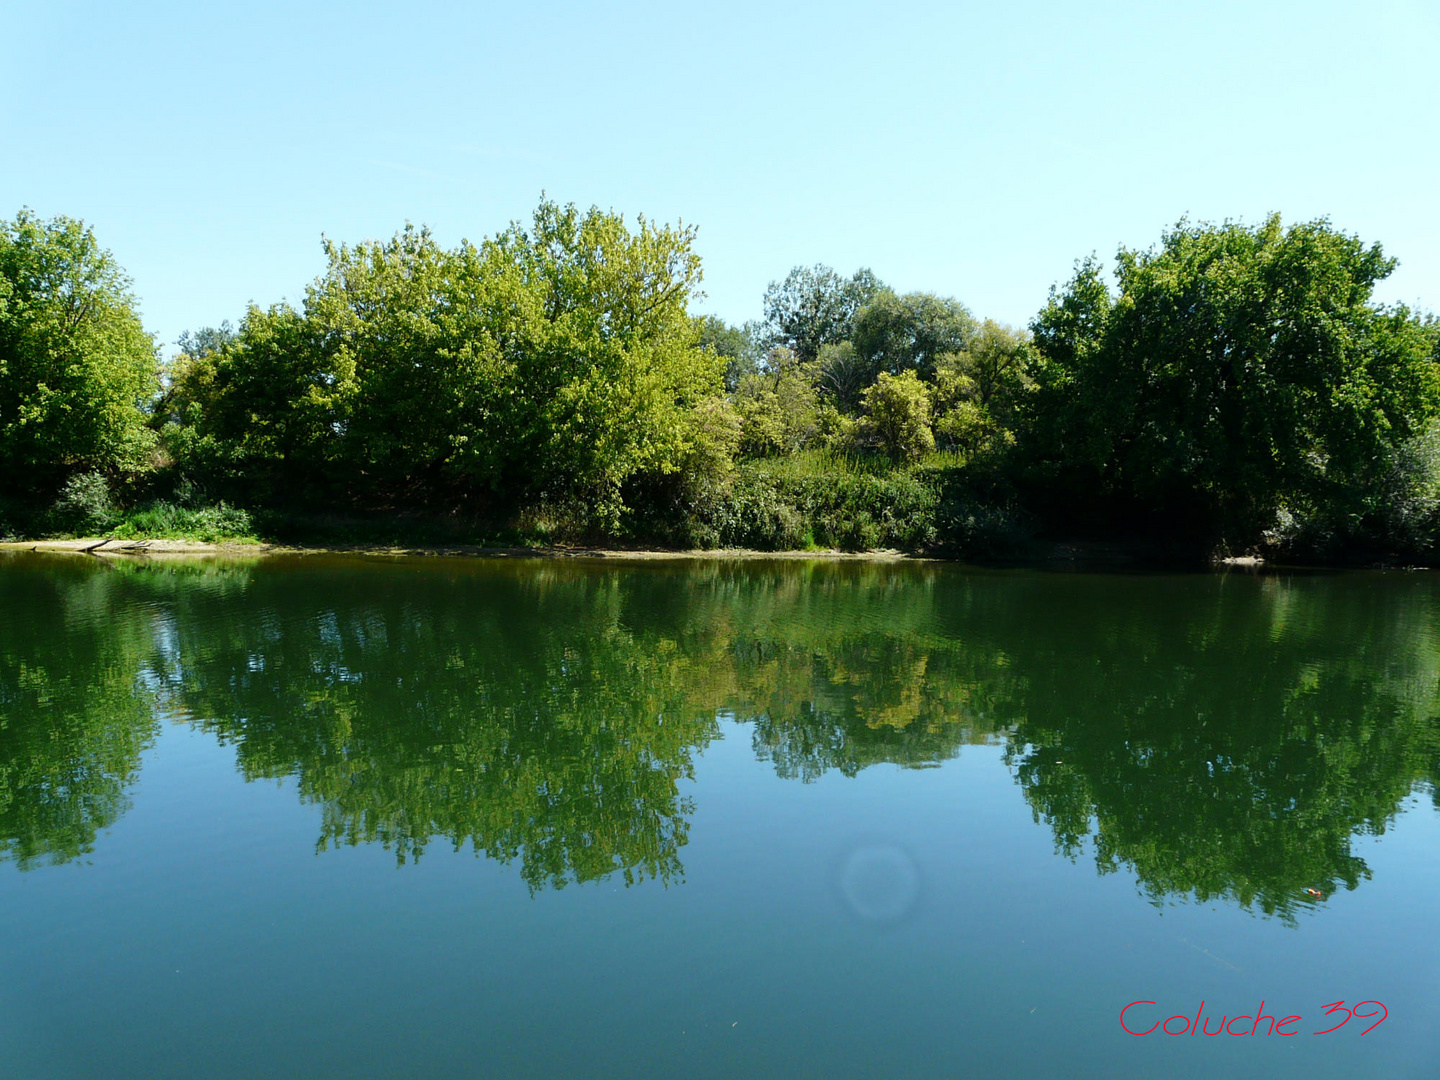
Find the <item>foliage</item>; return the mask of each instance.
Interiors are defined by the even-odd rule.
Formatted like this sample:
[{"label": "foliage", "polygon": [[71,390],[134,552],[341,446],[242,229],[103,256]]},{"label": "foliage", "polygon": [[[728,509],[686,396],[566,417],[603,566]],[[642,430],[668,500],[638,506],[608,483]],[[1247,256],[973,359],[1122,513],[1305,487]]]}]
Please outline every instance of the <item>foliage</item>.
[{"label": "foliage", "polygon": [[770,352],[764,372],[743,376],[733,396],[741,422],[740,452],[748,456],[764,456],[797,452],[812,444],[819,434],[819,405],[815,384],[815,363],[805,363],[787,349],[778,348]]},{"label": "foliage", "polygon": [[695,348],[697,328],[685,310],[701,279],[691,229],[658,227],[641,217],[634,231],[616,214],[542,202],[529,229],[517,224],[484,244],[443,251],[424,229],[408,228],[388,242],[325,246],[329,268],[308,290],[303,308],[251,309],[233,342],[181,359],[167,407],[181,419],[174,444],[185,466],[231,476],[264,476],[270,492],[342,488],[352,499],[498,501],[582,500],[600,521],[618,522],[621,484],[636,472],[672,473],[711,451],[700,444],[715,430],[693,414],[714,409],[724,362],[714,350]]},{"label": "foliage", "polygon": [[804,362],[817,360],[823,346],[839,344],[852,338],[857,313],[885,288],[870,270],[862,268],[846,280],[828,266],[817,263],[814,267],[795,267],[782,282],[771,282],[764,296],[763,341],[770,347],[781,346],[791,350]]},{"label": "foliage", "polygon": [[13,221],[0,221],[0,487],[11,494],[34,498],[50,497],[70,476],[83,472],[132,470],[145,467],[154,439],[143,410],[158,386],[154,343],[142,327],[128,278],[83,222],[61,216],[45,222],[23,209]]},{"label": "foliage", "polygon": [[869,363],[860,356],[851,342],[846,341],[838,344],[827,344],[820,349],[817,362],[817,383],[819,388],[837,408],[846,412],[852,412],[859,408],[861,394],[874,379],[874,373]]},{"label": "foliage", "polygon": [[911,293],[901,296],[884,289],[856,314],[852,337],[856,352],[868,367],[871,379],[882,373],[898,375],[911,370],[926,380],[933,379],[940,355],[967,350],[976,328],[975,321],[968,309],[958,301],[926,293]]},{"label": "foliage", "polygon": [[222,541],[257,540],[256,528],[250,514],[244,509],[227,506],[223,501],[213,506],[189,507],[161,500],[131,512],[110,532],[116,539],[178,538],[214,543]]},{"label": "foliage", "polygon": [[65,484],[50,513],[50,525],[59,531],[88,536],[105,531],[117,521],[118,515],[105,477],[96,471],[72,476]]},{"label": "foliage", "polygon": [[[1414,562],[1440,554],[1440,321],[1371,300],[1395,261],[1321,220],[1283,228],[1277,216],[1257,226],[1177,224],[1153,250],[1118,252],[1113,293],[1095,257],[1082,260],[1025,332],[975,317],[960,301],[928,293],[895,294],[864,269],[846,279],[827,266],[797,267],[765,291],[763,321],[738,326],[690,312],[702,278],[693,229],[542,201],[531,218],[479,243],[443,249],[426,229],[409,226],[388,240],[324,245],[326,267],[297,303],[250,308],[241,320],[184,334],[159,396],[152,345],[136,318],[127,280],[80,222],[20,215],[0,229],[0,483],[5,530],[248,536],[258,520],[302,530],[326,517],[374,523],[389,514],[398,533],[551,541],[705,543],[747,532],[725,516],[754,501],[756,535],[808,544],[904,533],[920,548],[959,535],[970,552],[1020,536],[1014,522],[1033,520],[1058,535],[1134,536],[1213,551],[1261,546],[1304,557]],[[769,461],[774,482],[832,477],[805,455],[888,459],[876,476],[923,466],[962,473],[918,530],[894,532],[861,504],[856,525],[841,530],[818,518],[835,500],[756,486],[737,462]]]},{"label": "foliage", "polygon": [[960,447],[971,456],[1015,444],[1015,431],[1028,394],[1035,384],[1030,372],[1033,363],[1028,335],[986,319],[963,352],[943,354],[938,360],[933,393],[936,416],[935,431],[947,443]]},{"label": "foliage", "polygon": [[759,373],[763,365],[765,351],[758,342],[761,332],[757,324],[748,323],[741,327],[731,326],[717,316],[710,315],[695,318],[697,347],[711,352],[725,359],[724,385],[727,392],[733,393],[744,375]]},{"label": "foliage", "polygon": [[911,369],[897,376],[882,373],[874,384],[865,391],[863,398],[866,425],[884,452],[896,460],[917,460],[933,449],[935,444],[930,424],[931,408],[929,391]]},{"label": "foliage", "polygon": [[1117,259],[1118,298],[1111,299],[1093,260],[1082,264],[1066,289],[1053,295],[1032,326],[1042,361],[1035,423],[1037,455],[1059,468],[1092,472],[1107,489],[1234,544],[1254,543],[1282,510],[1333,507],[1359,515],[1378,480],[1393,468],[1400,446],[1423,428],[1440,403],[1440,370],[1435,361],[1434,329],[1402,307],[1386,308],[1371,303],[1373,285],[1394,270],[1394,261],[1321,220],[1283,228],[1277,215],[1257,227],[1177,224],[1150,252],[1121,251]]},{"label": "foliage", "polygon": [[675,510],[636,522],[644,531],[636,539],[657,535],[676,545],[702,548],[733,547],[773,550],[819,548],[862,550],[876,548],[977,557],[1007,556],[1023,549],[1027,538],[1015,516],[995,495],[976,491],[969,485],[964,470],[953,465],[897,467],[887,459],[840,456],[823,450],[741,463],[732,482],[685,506],[683,532],[674,531]]},{"label": "foliage", "polygon": [[222,321],[218,327],[205,327],[195,331],[184,331],[176,343],[184,354],[191,356],[199,356],[220,351],[235,341],[237,336],[235,329],[228,319]]}]

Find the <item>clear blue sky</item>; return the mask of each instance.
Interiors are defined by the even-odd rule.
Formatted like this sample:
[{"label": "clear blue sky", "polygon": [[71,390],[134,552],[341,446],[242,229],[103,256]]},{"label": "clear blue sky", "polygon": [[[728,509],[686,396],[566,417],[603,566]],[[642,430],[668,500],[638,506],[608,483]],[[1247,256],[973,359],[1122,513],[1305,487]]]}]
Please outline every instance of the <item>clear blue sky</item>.
[{"label": "clear blue sky", "polygon": [[1023,325],[1080,255],[1152,244],[1176,218],[1257,220],[1274,208],[1291,221],[1323,215],[1402,260],[1381,297],[1440,309],[1440,2],[1341,2],[1031,2],[846,4],[512,3],[0,3],[6,58],[0,73],[0,217],[20,209],[85,218],[133,276],[148,327],[169,343],[184,329],[240,317],[247,303],[295,299],[323,266],[319,241],[389,236],[407,220],[428,223],[442,242],[481,238],[530,213],[540,195],[698,225],[709,310],[737,322],[758,315],[764,286],[796,264],[826,262],[847,273],[864,264],[893,286],[958,296],[980,314]]}]

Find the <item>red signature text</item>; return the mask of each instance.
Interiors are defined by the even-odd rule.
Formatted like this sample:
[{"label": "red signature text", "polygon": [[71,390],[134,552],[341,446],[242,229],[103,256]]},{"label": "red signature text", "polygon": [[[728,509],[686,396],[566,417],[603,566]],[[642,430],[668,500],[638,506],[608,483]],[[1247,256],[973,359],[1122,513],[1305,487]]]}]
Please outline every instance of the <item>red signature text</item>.
[{"label": "red signature text", "polygon": [[[1140,1000],[1129,1003],[1120,1011],[1120,1022],[1125,1031],[1138,1037],[1160,1032],[1169,1035],[1197,1035],[1214,1036],[1224,1034],[1236,1036],[1272,1035],[1291,1036],[1305,1033],[1303,1016],[1298,1015],[1279,1017],[1266,1014],[1264,1000],[1252,1015],[1207,1017],[1203,999],[1194,1015],[1179,1014],[1158,1020],[1159,1011],[1155,1001]],[[1360,1035],[1367,1034],[1387,1018],[1388,1011],[1382,1002],[1371,1000],[1362,1001],[1351,1007],[1340,1001],[1324,1006],[1323,1012],[1327,1020],[1333,1020],[1343,1013],[1337,1022],[1308,1034],[1323,1035],[1337,1031],[1353,1019],[1363,1021],[1378,1017],[1361,1031]]]}]

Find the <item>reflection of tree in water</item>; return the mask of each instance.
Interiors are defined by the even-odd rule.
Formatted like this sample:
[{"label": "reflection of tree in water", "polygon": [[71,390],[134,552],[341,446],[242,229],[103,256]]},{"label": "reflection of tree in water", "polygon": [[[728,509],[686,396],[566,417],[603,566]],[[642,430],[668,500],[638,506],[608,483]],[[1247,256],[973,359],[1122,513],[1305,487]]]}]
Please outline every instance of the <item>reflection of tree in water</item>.
[{"label": "reflection of tree in water", "polygon": [[971,742],[1001,742],[1028,802],[1072,858],[1092,846],[1101,873],[1129,869],[1150,897],[1222,898],[1289,917],[1310,888],[1353,887],[1369,873],[1351,847],[1354,836],[1383,830],[1416,784],[1435,783],[1440,754],[1433,586],[1426,580],[1363,575],[1310,579],[972,574],[932,565],[765,563],[623,567],[545,563],[277,561],[246,567],[98,567],[76,561],[40,574],[0,575],[7,609],[28,613],[0,626],[0,845],[20,860],[71,858],[118,816],[158,710],[202,725],[233,746],[245,777],[294,777],[303,797],[322,806],[321,846],[380,842],[407,862],[439,839],[518,866],[532,889],[606,877],[678,879],[692,805],[681,786],[724,715],[751,722],[754,750],[783,776],[810,780],[833,768],[852,776],[873,763],[932,766]]},{"label": "reflection of tree in water", "polygon": [[129,806],[126,790],[138,773],[140,756],[157,729],[150,695],[137,679],[153,638],[150,613],[137,609],[117,618],[112,599],[118,581],[78,562],[55,561],[46,574],[14,574],[0,559],[0,858],[14,859],[22,868],[66,861],[91,852],[98,833],[114,824]]},{"label": "reflection of tree in water", "polygon": [[689,696],[705,658],[635,636],[617,620],[618,591],[613,578],[556,578],[544,569],[527,574],[414,574],[386,566],[356,573],[353,567],[297,573],[294,566],[258,575],[248,599],[250,615],[217,628],[186,617],[186,597],[176,596],[187,668],[176,695],[203,726],[235,745],[240,766],[248,778],[295,776],[303,796],[323,805],[321,846],[379,841],[403,862],[420,856],[435,837],[503,861],[518,860],[531,887],[591,880],[620,871],[626,880],[678,878],[691,805],[677,784],[692,774],[691,755],[715,733],[714,713],[697,709]]},{"label": "reflection of tree in water", "polygon": [[851,777],[872,764],[889,763],[910,767],[928,767],[955,756],[963,744],[993,741],[996,718],[1004,713],[995,697],[1009,688],[993,676],[994,655],[891,637],[872,632],[858,639],[820,643],[747,643],[734,651],[736,694],[727,706],[735,715],[753,720],[756,757],[773,762],[780,777],[811,780],[834,768]]},{"label": "reflection of tree in water", "polygon": [[692,570],[689,581],[671,580],[678,600],[667,607],[686,611],[693,625],[712,626],[725,663],[720,707],[729,715],[754,723],[753,744],[758,758],[772,762],[781,777],[811,780],[834,768],[851,777],[870,764],[889,763],[925,768],[954,757],[965,743],[988,742],[1008,711],[1013,682],[1000,676],[1007,659],[992,649],[938,633],[937,587],[954,576],[931,566],[876,564],[719,564]]},{"label": "reflection of tree in water", "polygon": [[[1015,625],[996,615],[997,631],[1026,641],[1027,706],[1008,741],[1008,755],[1031,806],[1053,828],[1060,849],[1074,857],[1089,834],[1101,873],[1129,866],[1151,898],[1189,895],[1201,901],[1224,898],[1288,917],[1306,901],[1305,889],[1354,888],[1370,871],[1351,850],[1354,835],[1381,833],[1414,786],[1432,781],[1440,754],[1433,593],[1428,583],[1359,576],[1307,581],[1195,579],[1177,581],[1115,581],[1113,602],[1097,606],[1080,594],[1089,587],[1062,579],[1047,603],[1053,616],[1068,603],[1073,616]],[[1147,588],[1175,593],[1144,604]]]}]

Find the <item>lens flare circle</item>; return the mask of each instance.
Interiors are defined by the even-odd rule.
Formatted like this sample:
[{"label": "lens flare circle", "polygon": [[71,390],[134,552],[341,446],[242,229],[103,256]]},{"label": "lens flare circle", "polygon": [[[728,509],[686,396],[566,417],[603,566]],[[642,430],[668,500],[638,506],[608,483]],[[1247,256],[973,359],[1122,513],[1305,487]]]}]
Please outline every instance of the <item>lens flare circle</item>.
[{"label": "lens flare circle", "polygon": [[919,897],[921,886],[919,870],[910,856],[898,846],[885,844],[861,847],[850,854],[842,866],[839,883],[842,895],[849,909],[858,917],[868,922],[881,923],[897,923],[912,911]]}]

